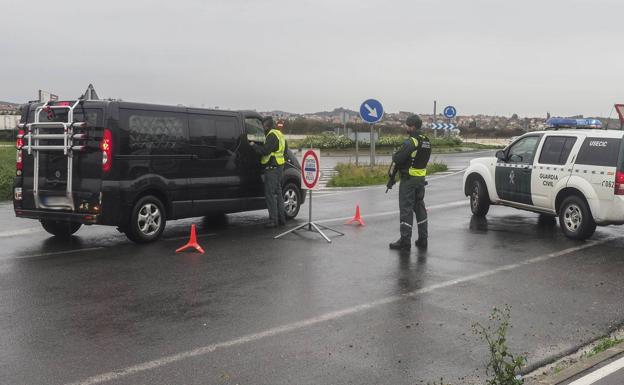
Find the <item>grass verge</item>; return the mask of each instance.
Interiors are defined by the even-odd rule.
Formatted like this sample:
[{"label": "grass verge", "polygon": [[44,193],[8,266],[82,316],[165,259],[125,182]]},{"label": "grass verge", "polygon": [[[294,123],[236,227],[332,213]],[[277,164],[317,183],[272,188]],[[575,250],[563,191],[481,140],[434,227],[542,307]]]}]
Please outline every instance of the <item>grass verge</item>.
[{"label": "grass verge", "polygon": [[[375,185],[382,185],[387,183],[388,179],[388,166],[383,165],[371,167],[369,166],[358,166],[348,163],[341,163],[336,166],[337,175],[332,178],[328,183],[328,187],[353,187]],[[427,168],[428,175],[449,170],[446,164],[433,162],[429,164]]]},{"label": "grass verge", "polygon": [[12,145],[11,147],[0,147],[0,201],[8,200],[12,198],[12,188],[13,180],[15,173],[15,162],[16,150]]},{"label": "grass verge", "polygon": [[585,359],[596,355],[612,347],[624,342],[624,340],[615,338],[606,337],[598,341],[596,345],[589,352],[585,353]]}]

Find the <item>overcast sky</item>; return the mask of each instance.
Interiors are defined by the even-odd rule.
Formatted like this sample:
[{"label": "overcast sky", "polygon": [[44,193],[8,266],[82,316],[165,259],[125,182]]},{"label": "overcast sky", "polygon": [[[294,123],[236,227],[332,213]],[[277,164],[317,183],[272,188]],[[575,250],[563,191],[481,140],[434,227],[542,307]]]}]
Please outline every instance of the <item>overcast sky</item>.
[{"label": "overcast sky", "polygon": [[20,102],[35,98],[38,88],[57,93],[63,98],[75,98],[92,82],[100,96],[135,101],[225,108],[311,112],[343,107],[358,109],[364,98],[378,98],[390,112],[402,110],[429,113],[436,98],[439,106],[453,104],[461,115],[475,113],[530,116],[585,114],[607,116],[614,102],[624,102],[624,33],[622,27],[624,4],[621,0],[407,0],[403,1],[341,0],[193,0],[157,1],[131,0],[83,1],[1,0],[0,5],[0,100]]}]

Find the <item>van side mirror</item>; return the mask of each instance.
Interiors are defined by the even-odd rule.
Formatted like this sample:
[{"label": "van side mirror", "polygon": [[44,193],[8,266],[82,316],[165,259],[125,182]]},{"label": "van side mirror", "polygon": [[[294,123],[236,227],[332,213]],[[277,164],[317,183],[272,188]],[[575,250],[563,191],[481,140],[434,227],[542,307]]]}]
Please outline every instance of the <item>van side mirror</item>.
[{"label": "van side mirror", "polygon": [[506,161],[507,159],[504,151],[502,150],[498,150],[495,155],[498,160],[502,161]]}]

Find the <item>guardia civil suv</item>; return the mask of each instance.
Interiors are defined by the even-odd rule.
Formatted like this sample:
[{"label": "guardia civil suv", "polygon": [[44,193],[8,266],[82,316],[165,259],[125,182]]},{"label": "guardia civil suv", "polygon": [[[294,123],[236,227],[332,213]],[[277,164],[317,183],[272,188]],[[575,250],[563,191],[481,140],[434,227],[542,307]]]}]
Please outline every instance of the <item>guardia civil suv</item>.
[{"label": "guardia civil suv", "polygon": [[492,203],[559,217],[562,232],[569,238],[582,240],[591,237],[598,225],[624,224],[624,131],[603,129],[599,121],[592,119],[552,119],[547,122],[552,130],[528,133],[518,138],[503,150],[497,152],[495,157],[473,159],[464,176],[464,192],[470,199],[472,213],[477,216],[486,216]]}]

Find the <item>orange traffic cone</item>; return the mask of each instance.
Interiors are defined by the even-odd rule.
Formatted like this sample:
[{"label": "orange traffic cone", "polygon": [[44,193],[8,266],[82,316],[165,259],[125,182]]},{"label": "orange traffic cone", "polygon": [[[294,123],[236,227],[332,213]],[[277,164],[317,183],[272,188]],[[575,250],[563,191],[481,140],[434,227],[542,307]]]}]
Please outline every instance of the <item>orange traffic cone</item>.
[{"label": "orange traffic cone", "polygon": [[356,205],[356,210],[355,215],[353,218],[346,222],[346,224],[351,224],[355,222],[356,222],[361,226],[365,226],[365,222],[363,220],[361,216],[360,209],[359,205]]},{"label": "orange traffic cone", "polygon": [[203,254],[204,253],[204,249],[199,245],[197,241],[196,230],[195,224],[192,224],[191,229],[189,242],[185,245],[177,249],[176,252],[177,253],[189,248],[193,248]]}]

